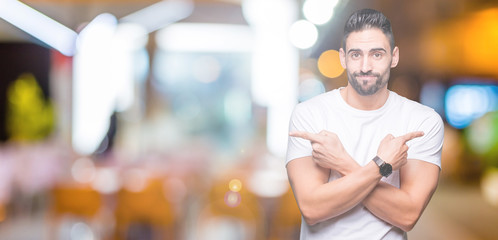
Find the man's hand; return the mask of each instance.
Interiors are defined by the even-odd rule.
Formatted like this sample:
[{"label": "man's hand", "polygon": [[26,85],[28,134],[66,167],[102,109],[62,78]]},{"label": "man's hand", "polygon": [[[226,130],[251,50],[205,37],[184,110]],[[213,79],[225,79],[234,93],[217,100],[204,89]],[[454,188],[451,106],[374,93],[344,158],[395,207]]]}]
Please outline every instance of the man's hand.
[{"label": "man's hand", "polygon": [[331,169],[335,170],[344,175],[351,171],[355,168],[359,166],[351,157],[346,151],[343,146],[337,135],[334,133],[323,130],[317,134],[306,132],[291,132],[289,135],[293,137],[297,137],[305,139],[310,141],[313,149],[312,154],[312,158],[316,164],[324,168]]},{"label": "man's hand", "polygon": [[424,135],[424,133],[420,131],[415,132],[411,132],[404,135],[397,137],[392,136],[394,135],[389,134],[382,140],[378,149],[377,154],[381,159],[391,164],[393,169],[396,170],[402,167],[407,161],[407,155],[408,147],[405,143],[415,138],[420,137]]}]

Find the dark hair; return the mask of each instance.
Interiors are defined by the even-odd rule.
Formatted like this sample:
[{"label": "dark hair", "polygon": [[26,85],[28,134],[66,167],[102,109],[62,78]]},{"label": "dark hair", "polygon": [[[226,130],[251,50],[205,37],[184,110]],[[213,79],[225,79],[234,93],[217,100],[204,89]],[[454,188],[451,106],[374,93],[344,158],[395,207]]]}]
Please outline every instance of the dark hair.
[{"label": "dark hair", "polygon": [[346,47],[346,41],[350,33],[367,29],[374,28],[378,28],[386,35],[390,42],[391,51],[393,51],[395,44],[394,37],[392,31],[391,24],[388,18],[380,12],[376,10],[370,9],[362,9],[353,13],[349,18],[345,25],[344,30],[344,34],[342,42],[343,49]]}]

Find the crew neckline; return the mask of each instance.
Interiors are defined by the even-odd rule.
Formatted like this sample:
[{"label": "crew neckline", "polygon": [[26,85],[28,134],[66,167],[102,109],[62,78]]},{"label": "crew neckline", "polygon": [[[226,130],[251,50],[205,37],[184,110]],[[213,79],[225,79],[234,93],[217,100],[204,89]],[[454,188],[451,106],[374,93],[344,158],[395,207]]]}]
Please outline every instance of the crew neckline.
[{"label": "crew neckline", "polygon": [[389,95],[384,105],[377,109],[373,110],[363,110],[355,108],[348,104],[343,98],[341,94],[340,90],[345,88],[341,87],[335,90],[335,97],[338,98],[338,99],[340,103],[345,109],[358,115],[369,115],[381,113],[383,112],[390,106],[394,96],[394,92],[393,92],[389,90],[388,89]]}]

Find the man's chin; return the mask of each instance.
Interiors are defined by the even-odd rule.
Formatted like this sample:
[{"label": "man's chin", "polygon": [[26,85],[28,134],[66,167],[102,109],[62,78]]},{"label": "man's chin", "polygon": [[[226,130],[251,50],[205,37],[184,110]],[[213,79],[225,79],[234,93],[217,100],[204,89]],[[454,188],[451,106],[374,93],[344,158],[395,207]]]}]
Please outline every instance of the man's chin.
[{"label": "man's chin", "polygon": [[374,87],[370,87],[364,88],[362,85],[359,89],[355,89],[360,95],[365,96],[369,96],[375,94],[380,89],[378,89]]}]

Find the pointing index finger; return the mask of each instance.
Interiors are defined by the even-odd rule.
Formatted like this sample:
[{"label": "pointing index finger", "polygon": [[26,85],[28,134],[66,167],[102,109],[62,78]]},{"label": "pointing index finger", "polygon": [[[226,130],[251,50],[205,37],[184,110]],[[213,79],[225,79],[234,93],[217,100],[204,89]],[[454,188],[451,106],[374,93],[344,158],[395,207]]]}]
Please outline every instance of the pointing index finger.
[{"label": "pointing index finger", "polygon": [[293,131],[295,132],[290,132],[289,135],[293,137],[297,137],[308,140],[313,142],[317,142],[320,138],[321,137],[317,134],[301,131]]},{"label": "pointing index finger", "polygon": [[405,141],[403,142],[407,142],[415,138],[420,137],[424,135],[424,132],[420,131],[413,131],[415,132],[411,132],[406,134],[400,137]]}]

